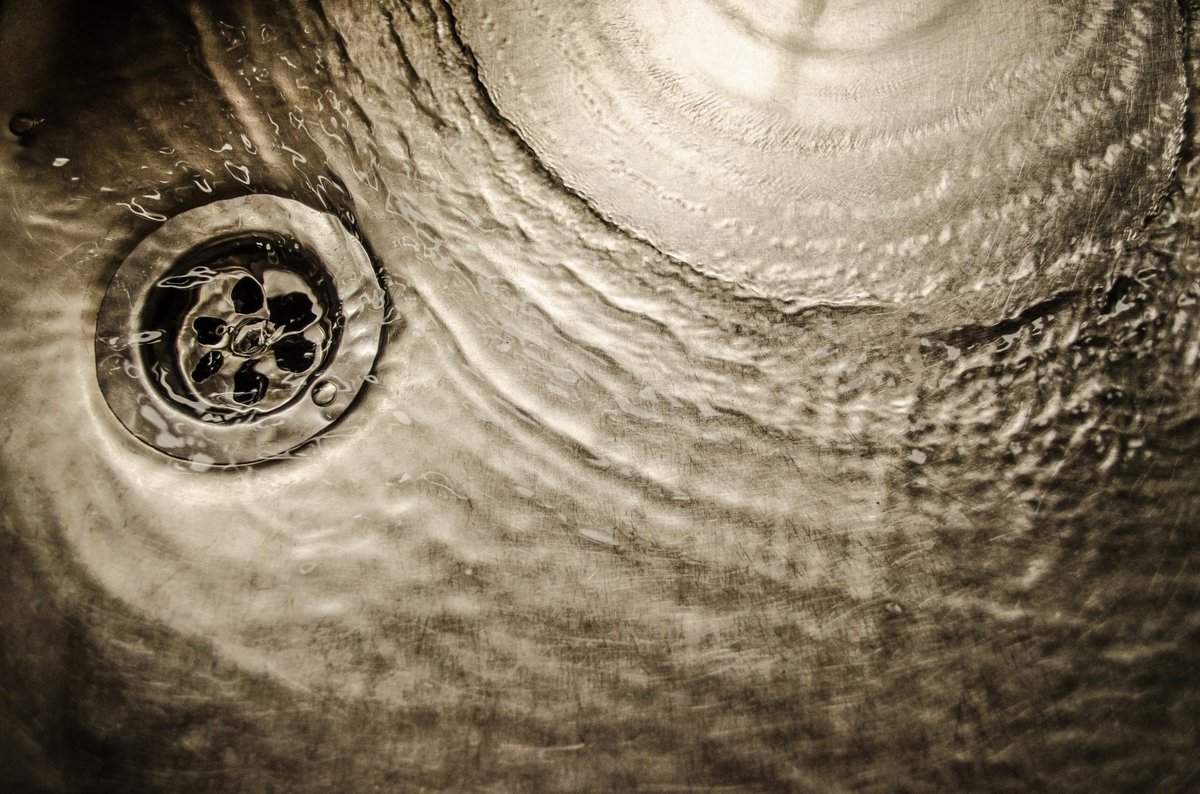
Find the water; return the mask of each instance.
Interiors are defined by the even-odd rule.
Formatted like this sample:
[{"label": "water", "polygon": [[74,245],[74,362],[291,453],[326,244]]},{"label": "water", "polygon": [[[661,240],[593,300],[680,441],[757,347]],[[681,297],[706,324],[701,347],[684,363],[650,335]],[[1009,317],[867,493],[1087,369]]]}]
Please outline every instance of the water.
[{"label": "water", "polygon": [[881,302],[928,310],[946,325],[1000,316],[1068,287],[1088,268],[1072,256],[1081,243],[1109,239],[1146,213],[1163,190],[1176,150],[1184,92],[1179,48],[1170,45],[1179,23],[1169,4],[1021,2],[1015,9],[917,0],[897,4],[785,3],[773,9],[707,0],[653,0],[648,3],[519,1],[500,4],[460,3],[459,25],[495,104],[543,162],[607,218],[701,272],[733,284],[739,292],[793,305]]},{"label": "water", "polygon": [[[561,183],[493,107],[446,5],[296,4],[283,8],[142,9],[136,36],[105,11],[70,26],[46,23],[44,56],[5,63],[4,111],[45,120],[5,146],[0,397],[6,578],[0,662],[13,767],[47,789],[320,790],[439,787],[508,790],[744,787],[793,790],[1068,789],[1186,787],[1193,779],[1196,642],[1194,551],[1198,323],[1193,165],[1143,236],[1087,252],[1076,289],[1024,302],[1016,319],[951,323],[925,306],[873,300],[807,308],[749,296],[621,230]],[[386,271],[394,312],[372,382],[345,420],[285,461],[230,471],[201,471],[147,451],[111,415],[94,382],[93,325],[105,284],[124,256],[164,219],[194,206],[254,191],[289,196],[344,217]]]}]

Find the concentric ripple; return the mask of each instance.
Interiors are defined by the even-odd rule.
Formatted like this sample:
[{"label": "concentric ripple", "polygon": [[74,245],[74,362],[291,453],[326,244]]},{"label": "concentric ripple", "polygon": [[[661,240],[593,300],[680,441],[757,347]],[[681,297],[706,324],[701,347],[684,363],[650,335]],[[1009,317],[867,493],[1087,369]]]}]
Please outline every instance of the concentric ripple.
[{"label": "concentric ripple", "polygon": [[1167,2],[908,0],[901,2],[698,0],[644,0],[600,3],[593,0],[457,0],[457,24],[494,102],[547,167],[607,219],[711,277],[735,284],[742,292],[790,304],[885,302],[923,309],[950,321],[988,319],[1075,284],[1098,266],[1092,256],[1137,227],[1159,198],[1175,164],[1185,95],[1177,3]]}]

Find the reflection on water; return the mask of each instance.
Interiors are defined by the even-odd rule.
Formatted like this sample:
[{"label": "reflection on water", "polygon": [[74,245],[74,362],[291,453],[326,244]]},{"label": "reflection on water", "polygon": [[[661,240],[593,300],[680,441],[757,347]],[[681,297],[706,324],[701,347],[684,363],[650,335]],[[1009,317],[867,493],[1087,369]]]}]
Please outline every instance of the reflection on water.
[{"label": "reflection on water", "polygon": [[708,0],[651,0],[647,2],[513,0],[457,4],[460,27],[495,105],[543,162],[607,218],[700,271],[734,284],[739,293],[770,298],[792,307],[828,303],[888,302],[924,309],[946,325],[1001,317],[1101,270],[1081,256],[1140,220],[1163,191],[1178,147],[1183,86],[1175,11],[1169,3],[1022,2],[1005,5],[950,1],[780,3],[756,10]]},{"label": "reflection on water", "polygon": [[[5,7],[3,111],[45,120],[4,144],[0,401],[6,592],[0,650],[4,723],[17,783],[54,789],[153,790],[416,788],[570,789],[739,786],[797,790],[912,789],[1186,787],[1193,766],[1196,635],[1194,552],[1198,323],[1192,161],[1183,163],[1180,184],[1141,237],[1074,250],[1092,276],[1002,317],[950,323],[933,308],[888,301],[802,308],[749,297],[621,231],[561,184],[491,105],[449,7],[439,4],[141,8],[136,37],[114,11],[74,11],[72,24],[44,24],[44,58],[27,59],[8,31],[38,26]],[[394,312],[373,377],[344,420],[286,461],[201,473],[141,446],[113,417],[96,387],[93,328],[103,290],[122,259],[165,219],[214,200],[251,193],[284,195],[336,214],[361,237],[386,277]]]}]

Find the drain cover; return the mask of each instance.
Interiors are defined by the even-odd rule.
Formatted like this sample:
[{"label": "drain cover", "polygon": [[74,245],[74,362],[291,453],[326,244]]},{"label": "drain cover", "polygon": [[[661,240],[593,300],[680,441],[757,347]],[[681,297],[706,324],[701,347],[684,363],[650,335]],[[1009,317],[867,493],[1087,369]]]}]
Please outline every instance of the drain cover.
[{"label": "drain cover", "polygon": [[143,442],[169,455],[203,465],[243,464],[283,455],[324,430],[349,407],[369,374],[379,347],[385,297],[363,247],[334,217],[292,200],[270,196],[249,196],[205,205],[173,217],[142,241],[119,267],[103,299],[97,321],[96,352],[99,384],[109,406],[125,427]]}]

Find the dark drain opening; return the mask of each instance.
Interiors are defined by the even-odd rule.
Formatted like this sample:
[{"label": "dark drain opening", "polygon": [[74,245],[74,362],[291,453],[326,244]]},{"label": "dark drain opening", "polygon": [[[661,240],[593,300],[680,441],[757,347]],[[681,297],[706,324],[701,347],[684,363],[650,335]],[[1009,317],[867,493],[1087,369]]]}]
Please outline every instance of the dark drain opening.
[{"label": "dark drain opening", "polygon": [[[285,452],[319,433],[346,410],[370,373],[382,329],[384,296],[364,249],[336,218],[291,200],[258,195],[214,203],[176,216],[144,240],[124,262],[106,292],[97,322],[97,372],[106,401],[123,424],[142,441],[176,457],[229,464],[249,462]],[[173,431],[165,435],[160,428],[169,420]]]},{"label": "dark drain opening", "polygon": [[280,234],[213,240],[183,256],[149,292],[141,326],[163,331],[157,342],[143,346],[140,354],[161,374],[157,386],[164,398],[185,394],[189,399],[179,406],[210,422],[244,421],[250,414],[276,411],[299,397],[337,348],[343,321],[336,290],[320,260],[291,236]]}]

